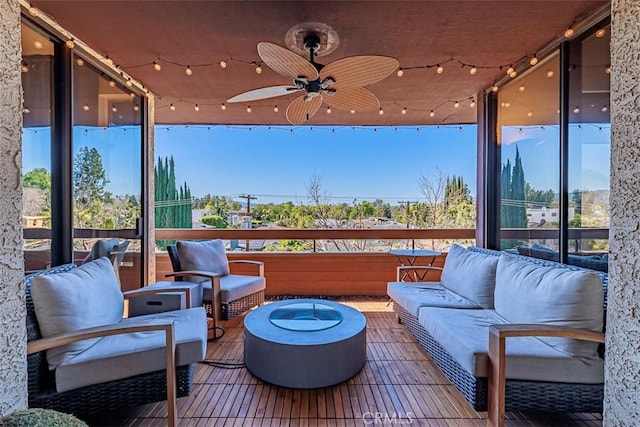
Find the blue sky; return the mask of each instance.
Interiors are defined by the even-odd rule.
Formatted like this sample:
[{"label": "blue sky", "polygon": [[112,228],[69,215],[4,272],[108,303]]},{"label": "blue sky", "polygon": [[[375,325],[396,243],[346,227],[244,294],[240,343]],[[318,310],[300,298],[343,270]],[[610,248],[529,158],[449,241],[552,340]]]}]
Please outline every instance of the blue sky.
[{"label": "blue sky", "polygon": [[[186,181],[195,197],[208,194],[236,197],[240,194],[258,195],[257,203],[293,201],[301,203],[307,201],[307,187],[313,174],[322,177],[324,189],[334,203],[381,199],[393,203],[403,200],[424,200],[418,185],[419,176],[434,177],[438,168],[446,174],[462,176],[474,195],[476,194],[476,125],[384,128],[356,127],[306,127],[160,126],[156,128],[155,158],[174,155],[178,185]],[[74,131],[75,149],[83,146],[98,147],[110,180],[108,190],[115,194],[132,194],[139,188],[140,153],[137,145],[141,134],[134,128],[92,128],[76,127]],[[522,156],[526,179],[537,189],[558,189],[558,126],[532,127],[506,127],[502,129],[502,160],[514,159],[516,145]],[[609,188],[610,126],[571,125],[570,133],[573,167],[570,176],[570,188],[605,189]],[[39,166],[50,170],[49,156],[50,128],[24,130],[23,164],[25,172]]]},{"label": "blue sky", "polygon": [[174,155],[177,181],[188,183],[194,196],[206,194],[236,196],[243,193],[258,195],[257,203],[293,201],[306,202],[306,189],[314,173],[322,178],[324,190],[333,198],[332,202],[346,202],[381,199],[391,202],[422,199],[417,182],[421,175],[432,176],[438,167],[450,175],[461,175],[475,194],[476,170],[476,126],[406,128],[332,127],[211,127],[157,126],[155,145],[156,158]]}]

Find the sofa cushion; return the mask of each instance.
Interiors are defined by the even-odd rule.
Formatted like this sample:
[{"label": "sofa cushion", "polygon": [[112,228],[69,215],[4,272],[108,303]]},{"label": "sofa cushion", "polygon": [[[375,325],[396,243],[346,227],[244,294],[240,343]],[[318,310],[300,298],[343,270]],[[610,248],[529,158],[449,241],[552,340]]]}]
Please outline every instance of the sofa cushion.
[{"label": "sofa cushion", "polygon": [[[57,391],[62,392],[86,386],[124,378],[165,369],[166,364],[165,343],[165,334],[161,331],[147,332],[115,335],[102,338],[90,348],[59,365],[55,373]],[[176,366],[182,366],[201,361],[205,358],[207,330],[206,315],[203,307],[173,311],[123,319],[121,325],[139,325],[161,319],[173,320],[175,327],[176,355]]]},{"label": "sofa cushion", "polygon": [[495,280],[497,262],[500,257],[488,255],[470,251],[456,244],[453,244],[447,255],[441,277],[441,282],[444,287],[467,299],[472,301],[482,308],[493,308]]},{"label": "sofa cushion", "polygon": [[481,308],[478,304],[459,295],[445,288],[439,282],[427,283],[393,282],[387,283],[387,295],[411,314],[417,318],[418,314],[419,308],[425,306],[457,308],[470,308],[468,309]]},{"label": "sofa cushion", "polygon": [[[198,270],[216,273],[224,276],[230,273],[227,256],[226,255],[224,244],[220,239],[207,241],[198,242],[184,241],[177,241],[176,248],[182,270]],[[194,280],[185,277],[184,280],[191,281],[202,281],[202,278]]]},{"label": "sofa cushion", "polygon": [[[419,310],[419,322],[434,339],[468,372],[477,377],[488,377],[488,368],[489,325],[510,323],[493,310],[465,310],[431,307],[424,307]],[[539,381],[599,384],[604,381],[604,361],[598,357],[590,358],[574,357],[558,350],[538,338],[527,337],[523,338],[508,338],[506,348],[506,379],[513,379]]]},{"label": "sofa cushion", "polygon": [[[124,307],[124,299],[117,281],[110,260],[103,257],[66,272],[34,277],[31,286],[31,293],[38,322],[43,337],[93,327],[116,323],[122,319]],[[54,369],[63,362],[92,346],[98,340],[83,341],[47,350],[47,359],[50,369]]]},{"label": "sofa cushion", "polygon": [[[597,331],[603,331],[603,305],[604,295],[602,281],[596,273],[584,270],[578,270],[566,268],[542,266],[504,254],[499,260],[496,278],[495,299],[495,311],[511,323],[532,323],[567,326]],[[563,338],[546,338],[540,338],[558,350],[571,355],[595,358],[598,344],[589,342]]]}]

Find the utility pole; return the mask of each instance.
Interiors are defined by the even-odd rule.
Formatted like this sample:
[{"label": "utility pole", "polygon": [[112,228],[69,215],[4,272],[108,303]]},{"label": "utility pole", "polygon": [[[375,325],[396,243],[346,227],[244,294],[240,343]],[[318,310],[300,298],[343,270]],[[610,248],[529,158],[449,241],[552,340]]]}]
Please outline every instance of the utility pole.
[{"label": "utility pole", "polygon": [[[406,206],[406,228],[409,229],[410,227],[410,205],[418,203],[417,201],[400,201],[399,204],[405,204]],[[412,249],[415,249],[415,240],[411,239],[411,245]]]},{"label": "utility pole", "polygon": [[[258,198],[248,194],[242,194],[237,197],[248,200],[247,201],[246,208],[247,217],[249,218],[249,228],[251,228],[251,200],[255,200]],[[245,248],[248,253],[249,250],[249,239],[246,239],[246,243]]]}]

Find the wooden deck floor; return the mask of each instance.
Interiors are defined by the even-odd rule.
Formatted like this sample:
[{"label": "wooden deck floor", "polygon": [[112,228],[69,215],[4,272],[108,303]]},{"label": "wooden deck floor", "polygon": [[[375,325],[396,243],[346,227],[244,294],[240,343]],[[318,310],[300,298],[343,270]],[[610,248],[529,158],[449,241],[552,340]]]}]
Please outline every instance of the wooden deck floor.
[{"label": "wooden deck floor", "polygon": [[[331,387],[312,390],[295,390],[270,385],[256,379],[243,367],[225,368],[200,364],[196,371],[193,390],[190,396],[178,400],[180,426],[344,426],[379,425],[454,426],[486,426],[486,414],[474,411],[429,358],[405,327],[397,323],[394,314],[384,301],[344,301],[366,314],[367,320],[367,361],[364,369],[348,382]],[[506,426],[602,426],[601,414],[538,414],[508,413]],[[207,359],[231,364],[241,363],[243,358],[243,317],[224,322],[226,333],[221,340],[209,343]],[[166,404],[161,402],[139,407],[117,418],[103,417],[91,425],[153,426],[166,425]]]}]

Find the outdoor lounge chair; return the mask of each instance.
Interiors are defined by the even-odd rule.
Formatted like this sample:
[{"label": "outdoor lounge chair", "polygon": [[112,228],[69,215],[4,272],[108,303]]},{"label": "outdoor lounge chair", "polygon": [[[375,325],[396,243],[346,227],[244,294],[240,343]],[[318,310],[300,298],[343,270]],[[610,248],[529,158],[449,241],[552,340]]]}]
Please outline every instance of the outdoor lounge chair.
[{"label": "outdoor lounge chair", "polygon": [[[266,284],[264,276],[264,265],[261,261],[243,260],[228,261],[222,240],[200,241],[202,242],[179,241],[174,245],[168,245],[167,249],[174,272],[166,275],[177,281],[184,280],[194,282],[203,282],[203,304],[209,317],[213,319],[213,328],[225,332],[215,324],[217,320],[227,320],[239,315],[250,309],[263,303]],[[257,267],[257,275],[252,276],[234,274],[230,274],[230,264],[249,264]]]},{"label": "outdoor lounge chair", "polygon": [[[203,307],[192,308],[123,319],[124,298],[148,294],[157,290],[146,288],[121,294],[109,258],[103,257],[78,267],[73,263],[41,271],[25,279],[27,325],[28,402],[30,407],[47,408],[83,416],[104,413],[126,407],[167,400],[169,426],[177,424],[176,398],[190,394],[195,364],[204,359],[206,348],[206,317]],[[175,286],[174,292],[183,290]],[[186,301],[192,300],[187,293]]]}]

